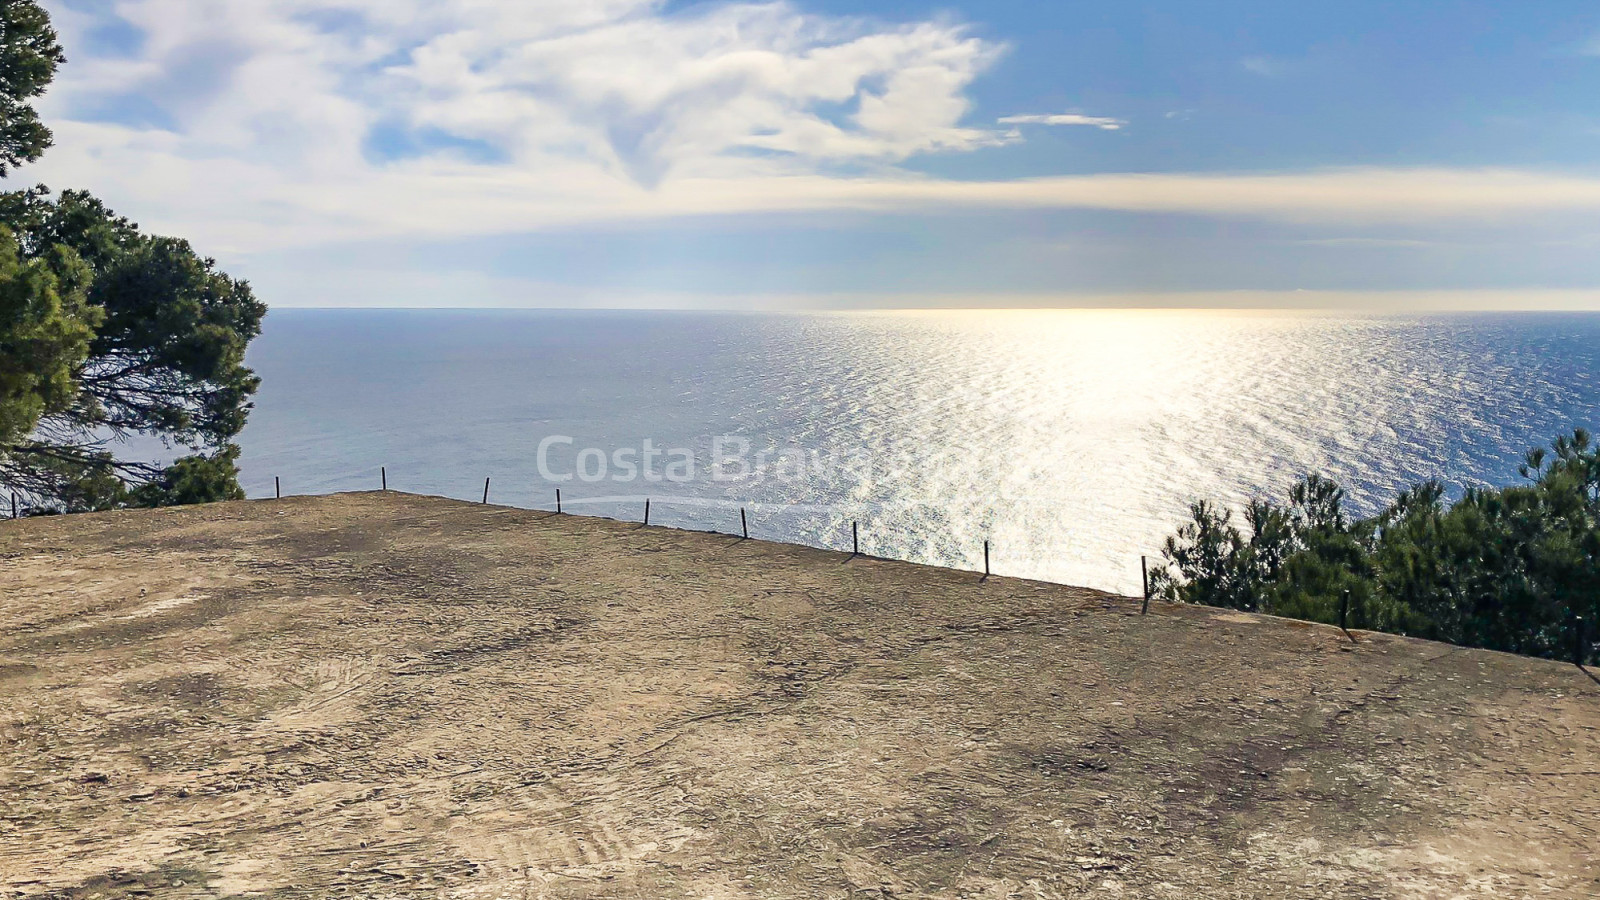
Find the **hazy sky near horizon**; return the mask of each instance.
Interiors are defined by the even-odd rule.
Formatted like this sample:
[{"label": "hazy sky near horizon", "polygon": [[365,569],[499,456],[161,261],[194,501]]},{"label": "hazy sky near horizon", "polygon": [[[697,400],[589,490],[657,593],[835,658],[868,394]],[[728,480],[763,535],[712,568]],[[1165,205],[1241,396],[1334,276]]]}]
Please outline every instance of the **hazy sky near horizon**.
[{"label": "hazy sky near horizon", "polygon": [[40,107],[58,140],[46,157],[8,180],[88,189],[149,229],[186,236],[278,306],[940,306],[1128,305],[1600,307],[1600,6],[1577,2],[1198,2],[819,0],[767,3],[598,0],[47,0],[70,59]]}]

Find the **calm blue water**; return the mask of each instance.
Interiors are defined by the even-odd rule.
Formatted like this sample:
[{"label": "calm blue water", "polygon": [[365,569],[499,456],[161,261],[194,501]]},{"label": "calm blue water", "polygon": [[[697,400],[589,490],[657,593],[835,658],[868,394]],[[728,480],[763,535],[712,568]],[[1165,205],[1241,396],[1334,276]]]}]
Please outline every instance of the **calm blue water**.
[{"label": "calm blue water", "polygon": [[[1401,485],[1434,476],[1454,485],[1510,482],[1522,452],[1575,425],[1600,426],[1600,314],[1377,317],[1205,312],[1050,311],[760,315],[663,312],[275,310],[249,356],[264,383],[243,440],[243,482],[252,497],[270,496],[277,475],[289,494],[376,488],[384,465],[392,488],[478,500],[489,476],[492,502],[551,509],[558,486],[570,511],[637,520],[650,496],[654,523],[737,532],[741,505],[756,536],[848,549],[850,521],[861,522],[864,552],[979,569],[984,539],[992,540],[996,572],[1131,591],[1139,584],[1139,555],[1154,554],[1195,496],[1240,502],[1314,469],[1340,477],[1362,508]],[[647,448],[663,451],[644,470]]]}]

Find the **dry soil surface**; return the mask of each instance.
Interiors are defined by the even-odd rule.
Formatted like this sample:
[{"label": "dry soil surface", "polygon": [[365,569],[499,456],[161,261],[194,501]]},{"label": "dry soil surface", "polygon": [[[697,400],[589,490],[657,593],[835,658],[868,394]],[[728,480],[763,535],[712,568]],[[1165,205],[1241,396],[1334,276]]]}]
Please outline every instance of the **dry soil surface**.
[{"label": "dry soil surface", "polygon": [[0,522],[0,897],[814,898],[1295,897],[1600,896],[1600,684],[1574,666],[1380,636],[1209,609],[1157,607],[1141,618],[1136,602],[1102,593],[704,534],[386,493]]}]

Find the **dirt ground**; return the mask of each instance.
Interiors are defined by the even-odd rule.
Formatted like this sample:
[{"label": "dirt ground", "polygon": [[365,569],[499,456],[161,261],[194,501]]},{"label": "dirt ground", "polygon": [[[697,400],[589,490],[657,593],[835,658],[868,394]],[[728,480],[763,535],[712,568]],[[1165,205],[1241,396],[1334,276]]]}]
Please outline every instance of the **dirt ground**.
[{"label": "dirt ground", "polygon": [[1143,618],[1135,601],[1083,590],[704,534],[388,493],[0,522],[0,897],[880,898],[1600,896],[1600,685],[1575,666],[1380,636],[1228,612],[1157,605]]}]

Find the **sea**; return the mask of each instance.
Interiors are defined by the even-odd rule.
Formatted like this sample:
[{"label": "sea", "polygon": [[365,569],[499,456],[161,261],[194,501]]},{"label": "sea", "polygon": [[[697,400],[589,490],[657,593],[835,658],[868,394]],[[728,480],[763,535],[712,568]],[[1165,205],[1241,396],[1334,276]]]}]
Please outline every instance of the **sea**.
[{"label": "sea", "polygon": [[1524,452],[1578,426],[1600,429],[1600,314],[1364,315],[1259,311],[1053,310],[770,313],[643,311],[274,309],[247,359],[263,380],[242,444],[242,483],[251,497],[388,488],[483,502],[524,508],[574,513],[640,522],[648,501],[652,524],[849,550],[855,533],[862,553],[980,571],[987,551],[993,573],[1137,593],[1143,556],[1153,560],[1196,498],[1237,506],[1254,496],[1280,496],[1296,478],[1318,471],[1344,484],[1353,512],[1369,514],[1400,487],[1435,478],[1451,488],[1512,483]]}]

